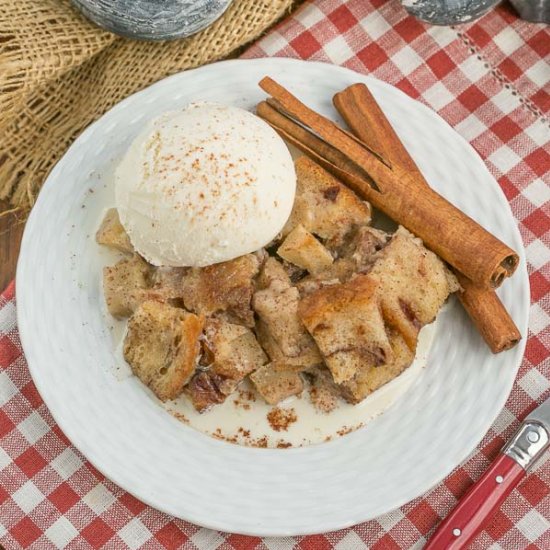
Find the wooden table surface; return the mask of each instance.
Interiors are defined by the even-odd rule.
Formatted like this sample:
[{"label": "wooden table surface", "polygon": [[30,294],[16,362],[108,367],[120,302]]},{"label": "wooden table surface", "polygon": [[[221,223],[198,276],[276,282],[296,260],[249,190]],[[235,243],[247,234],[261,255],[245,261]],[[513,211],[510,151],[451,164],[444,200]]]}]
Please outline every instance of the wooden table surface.
[{"label": "wooden table surface", "polygon": [[24,223],[19,216],[12,214],[1,216],[8,208],[6,204],[0,201],[0,292],[2,292],[15,275],[16,265],[22,236],[24,227]]}]

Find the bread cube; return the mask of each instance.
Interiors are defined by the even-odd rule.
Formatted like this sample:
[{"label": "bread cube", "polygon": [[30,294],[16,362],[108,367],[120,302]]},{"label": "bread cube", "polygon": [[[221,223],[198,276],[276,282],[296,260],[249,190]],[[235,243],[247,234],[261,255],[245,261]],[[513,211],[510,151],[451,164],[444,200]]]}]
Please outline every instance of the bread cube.
[{"label": "bread cube", "polygon": [[387,362],[391,357],[391,350],[381,312],[376,282],[365,275],[359,275],[347,282],[324,287],[302,299],[299,306],[299,316],[317,344],[336,383],[341,383],[351,379],[365,363],[379,364]]},{"label": "bread cube", "polygon": [[155,393],[160,400],[164,401],[176,398],[193,375],[200,349],[199,340],[203,326],[203,319],[185,311],[157,301],[146,301],[138,307],[128,323],[128,329],[123,348],[124,357],[131,367],[134,374]]},{"label": "bread cube", "polygon": [[322,364],[323,361],[320,352],[312,338],[309,343],[297,356],[286,356],[281,349],[271,334],[268,326],[260,318],[256,324],[256,333],[258,341],[273,363],[285,365],[285,369],[290,371],[301,372],[311,367]]},{"label": "bread cube", "polygon": [[151,268],[139,255],[135,254],[131,257],[122,259],[113,266],[108,266],[103,269],[103,282],[104,294],[108,310],[115,317],[120,319],[130,316],[141,302],[147,298],[146,291],[150,286]]},{"label": "bread cube", "polygon": [[207,357],[206,361],[211,369],[219,375],[239,382],[252,372],[266,363],[268,359],[252,331],[246,327],[228,323],[215,319],[208,319],[205,328],[205,336],[203,344],[203,348]]},{"label": "bread cube", "polygon": [[310,379],[310,400],[317,410],[324,413],[328,413],[334,410],[339,404],[341,396],[341,391],[340,386],[336,385],[330,372],[326,367],[319,367],[310,369],[306,372],[306,376]]},{"label": "bread cube", "polygon": [[158,267],[152,271],[151,278],[151,295],[157,295],[159,300],[171,302],[183,299],[183,281],[184,277],[188,272],[190,268],[170,267]]},{"label": "bread cube", "polygon": [[295,203],[290,217],[283,230],[283,236],[287,235],[300,224],[305,229],[327,241],[332,245],[338,245],[346,234],[355,226],[369,224],[371,217],[371,209],[369,204],[360,200],[356,194],[313,161],[305,156],[296,159],[295,166],[297,177],[297,185]]},{"label": "bread cube", "polygon": [[343,397],[349,402],[355,404],[360,402],[373,392],[400,375],[405,369],[409,367],[414,359],[414,354],[408,346],[400,333],[390,330],[389,335],[390,342],[392,349],[392,359],[387,363],[379,366],[365,364],[362,368],[360,368],[354,377],[341,385],[342,393]]},{"label": "bread cube", "polygon": [[277,253],[280,257],[314,274],[318,273],[329,267],[333,263],[333,258],[329,251],[308,231],[301,225],[297,225],[287,236],[282,245],[278,248]]},{"label": "bread cube", "polygon": [[256,289],[261,290],[269,287],[273,284],[275,284],[282,290],[283,290],[292,286],[291,280],[282,263],[275,258],[271,256],[266,259],[263,265],[256,280]]},{"label": "bread cube", "polygon": [[348,281],[352,276],[356,274],[356,269],[355,262],[348,258],[339,258],[333,262],[330,266],[321,272],[315,275],[311,274],[306,276],[296,283],[296,285],[302,297],[312,293],[323,287],[332,285]]},{"label": "bread cube", "polygon": [[259,261],[257,255],[249,254],[229,261],[201,268],[193,268],[183,277],[183,298],[185,307],[197,314],[211,315],[218,312],[224,312],[235,322],[250,327],[254,327],[254,315],[251,309],[251,300],[254,290],[254,278],[259,270]]},{"label": "bread cube", "polygon": [[96,234],[96,243],[114,248],[125,253],[133,253],[134,250],[129,238],[120,221],[117,209],[115,208],[111,208],[107,212]]},{"label": "bread cube", "polygon": [[271,335],[285,356],[294,357],[300,355],[312,346],[312,340],[298,317],[299,292],[297,288],[283,284],[278,280],[274,280],[268,287],[255,292],[252,302],[254,309],[260,318],[267,326]]},{"label": "bread cube", "polygon": [[383,314],[387,323],[401,333],[410,349],[415,350],[419,330],[424,325],[432,322],[450,293],[455,292],[459,287],[457,280],[438,256],[424,247],[422,242],[401,226],[396,232],[387,246],[383,249],[369,274],[370,277],[377,281]]},{"label": "bread cube", "polygon": [[217,404],[222,403],[237,387],[246,376],[266,363],[268,359],[251,330],[241,325],[232,324],[216,318],[211,318],[206,321],[202,345],[203,355],[200,362],[202,371],[196,373],[185,390],[198,412],[202,412]]},{"label": "bread cube", "polygon": [[355,267],[355,271],[361,273],[366,273],[371,269],[378,257],[380,252],[387,244],[391,236],[390,234],[374,228],[370,226],[365,225],[363,226],[358,226],[348,233],[342,245],[338,248],[336,252],[339,258],[351,260]]},{"label": "bread cube", "polygon": [[351,230],[345,237],[342,245],[336,248],[335,253],[337,259],[330,265],[318,272],[307,276],[298,281],[297,286],[301,295],[306,295],[326,285],[346,282],[359,273],[368,273],[379,257],[381,251],[388,242],[390,235],[384,232],[368,226],[358,226]]},{"label": "bread cube", "polygon": [[299,374],[295,372],[276,369],[272,362],[262,367],[249,376],[258,392],[268,404],[274,405],[287,398],[293,395],[299,395],[303,390],[304,385],[303,380]]}]

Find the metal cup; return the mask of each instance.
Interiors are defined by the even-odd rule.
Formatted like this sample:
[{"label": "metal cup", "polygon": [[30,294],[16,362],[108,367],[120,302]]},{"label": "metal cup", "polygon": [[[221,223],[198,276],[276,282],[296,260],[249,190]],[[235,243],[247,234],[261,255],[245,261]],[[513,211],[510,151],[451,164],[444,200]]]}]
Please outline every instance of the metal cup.
[{"label": "metal cup", "polygon": [[550,0],[511,0],[512,4],[519,14],[522,19],[533,22],[538,22],[550,24]]},{"label": "metal cup", "polygon": [[95,24],[107,30],[125,37],[146,40],[168,40],[185,37],[193,34],[208,26],[221,16],[232,0],[72,0],[73,5]]},{"label": "metal cup", "polygon": [[470,22],[482,16],[492,8],[498,4],[502,0],[402,0],[402,4],[409,13],[415,17],[430,24],[437,25],[455,25]]}]

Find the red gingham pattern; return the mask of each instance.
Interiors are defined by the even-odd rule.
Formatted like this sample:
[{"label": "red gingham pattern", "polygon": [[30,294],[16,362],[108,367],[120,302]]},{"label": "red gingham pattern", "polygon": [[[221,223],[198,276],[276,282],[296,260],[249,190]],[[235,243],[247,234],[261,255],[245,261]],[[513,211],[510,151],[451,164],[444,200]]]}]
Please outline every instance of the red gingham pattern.
[{"label": "red gingham pattern", "polygon": [[[365,548],[384,550],[421,548],[438,521],[447,514],[471,483],[481,475],[524,416],[550,394],[550,124],[547,117],[550,109],[549,79],[550,34],[547,27],[521,22],[508,7],[499,7],[477,22],[456,28],[429,27],[408,16],[397,0],[320,0],[307,4],[245,53],[244,57],[283,56],[320,60],[345,66],[393,84],[434,109],[475,147],[504,190],[517,220],[527,252],[532,304],[527,349],[514,389],[500,416],[475,452],[434,490],[391,513],[353,528],[317,536],[276,539],[263,539],[213,532],[170,517],[143,504],[101,476],[69,442],[55,424],[31,380],[22,352],[16,325],[14,288],[11,284],[0,300],[0,542],[9,550],[20,548],[100,548],[199,549],[340,550]],[[533,550],[550,548],[550,464],[548,460],[537,467],[514,492],[471,548],[475,549]]]}]

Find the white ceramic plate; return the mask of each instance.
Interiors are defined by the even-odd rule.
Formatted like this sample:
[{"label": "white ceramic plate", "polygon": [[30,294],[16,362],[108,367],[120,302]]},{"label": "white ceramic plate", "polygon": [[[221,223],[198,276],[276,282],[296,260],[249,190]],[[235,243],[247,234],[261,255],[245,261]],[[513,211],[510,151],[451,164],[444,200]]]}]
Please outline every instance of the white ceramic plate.
[{"label": "white ceramic plate", "polygon": [[498,292],[525,337],[528,317],[528,281],[520,236],[505,197],[474,150],[436,114],[387,84],[332,65],[281,59],[222,62],[170,77],[121,102],[81,135],[50,174],[27,223],[17,275],[18,318],[21,337],[33,379],[56,421],[78,449],[105,475],[150,506],[201,525],[225,531],[271,536],[316,533],[345,527],[381,515],[424,493],[452,470],[474,449],[505,403],[521,361],[525,339],[514,350],[495,356],[491,354],[455,301],[441,316],[428,365],[411,389],[398,403],[363,429],[326,444],[287,450],[248,449],[215,440],[179,423],[147,396],[146,389],[133,377],[118,380],[112,369],[117,360],[101,305],[104,300],[100,289],[101,253],[93,238],[102,209],[113,204],[111,181],[112,168],[145,122],[163,111],[180,107],[194,100],[213,100],[251,108],[264,96],[256,83],[265,75],[272,75],[315,109],[335,117],[330,101],[334,93],[359,80],[368,84],[432,186],[520,253],[522,262],[515,276]]}]

